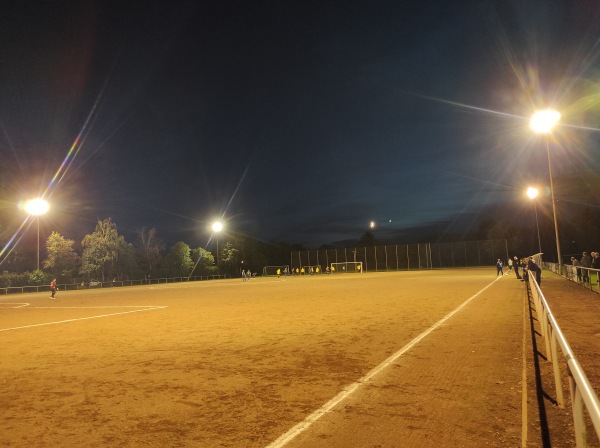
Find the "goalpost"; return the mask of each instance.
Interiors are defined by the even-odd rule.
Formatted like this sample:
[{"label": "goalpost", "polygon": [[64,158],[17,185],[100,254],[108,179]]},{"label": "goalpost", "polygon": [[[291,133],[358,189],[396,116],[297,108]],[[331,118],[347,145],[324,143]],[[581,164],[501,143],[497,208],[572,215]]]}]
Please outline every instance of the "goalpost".
[{"label": "goalpost", "polygon": [[332,273],[363,273],[363,262],[340,262],[338,263],[331,263],[331,269]]},{"label": "goalpost", "polygon": [[280,272],[280,275],[285,275],[286,267],[289,275],[291,272],[289,268],[289,265],[281,265],[279,266],[267,266],[263,267],[263,271],[262,275],[265,276],[275,276],[277,275],[277,271],[279,268]]}]

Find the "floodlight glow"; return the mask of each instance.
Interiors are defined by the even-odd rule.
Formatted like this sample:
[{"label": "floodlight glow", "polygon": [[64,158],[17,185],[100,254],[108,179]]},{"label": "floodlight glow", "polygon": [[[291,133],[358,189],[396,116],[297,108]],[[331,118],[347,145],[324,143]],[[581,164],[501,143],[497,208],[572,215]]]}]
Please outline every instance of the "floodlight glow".
[{"label": "floodlight glow", "polygon": [[371,227],[369,228],[375,228],[375,224],[376,225],[374,221],[371,221],[369,226]]},{"label": "floodlight glow", "polygon": [[539,193],[538,189],[533,187],[529,187],[526,192],[527,196],[531,199],[535,199],[538,195]]},{"label": "floodlight glow", "polygon": [[531,118],[530,122],[530,126],[533,131],[537,133],[546,134],[550,133],[555,125],[557,124],[561,117],[560,113],[556,111],[551,109],[544,110],[535,112]]},{"label": "floodlight glow", "polygon": [[25,209],[30,215],[39,216],[44,214],[48,212],[49,208],[48,202],[40,198],[29,200],[25,203]]},{"label": "floodlight glow", "polygon": [[214,222],[212,226],[212,230],[215,232],[221,232],[223,228],[223,224],[221,222],[217,221],[218,222]]}]

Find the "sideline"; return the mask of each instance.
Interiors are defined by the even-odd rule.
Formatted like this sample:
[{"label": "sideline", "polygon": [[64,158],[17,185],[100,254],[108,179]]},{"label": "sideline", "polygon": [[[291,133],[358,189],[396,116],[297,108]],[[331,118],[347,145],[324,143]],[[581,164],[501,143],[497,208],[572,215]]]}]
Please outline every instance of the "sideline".
[{"label": "sideline", "polygon": [[[0,328],[0,332],[8,331],[31,328],[44,326],[55,325],[66,323],[95,319],[120,315],[154,310],[167,308],[167,306],[135,306],[139,309],[107,314],[84,317],[43,323],[27,325],[23,326],[8,328]],[[55,309],[58,307],[48,307]],[[34,307],[37,308],[43,308],[41,307]]]},{"label": "sideline", "polygon": [[527,358],[526,354],[528,345],[528,339],[527,332],[528,326],[529,308],[530,304],[529,299],[529,291],[527,294],[523,296],[522,302],[523,310],[523,323],[522,346],[522,389],[521,406],[522,410],[521,415],[521,448],[526,448],[528,439],[528,397],[529,393],[527,379]]},{"label": "sideline", "polygon": [[306,430],[321,417],[332,410],[340,403],[349,397],[363,385],[368,382],[378,374],[392,364],[400,357],[416,345],[431,333],[443,324],[496,282],[505,276],[500,277],[496,277],[493,281],[469,298],[459,306],[412,340],[398,351],[389,357],[357,381],[347,386],[337,395],[328,402],[308,416],[304,420],[293,427],[270,444],[265,448],[279,448],[283,447],[289,442]]}]

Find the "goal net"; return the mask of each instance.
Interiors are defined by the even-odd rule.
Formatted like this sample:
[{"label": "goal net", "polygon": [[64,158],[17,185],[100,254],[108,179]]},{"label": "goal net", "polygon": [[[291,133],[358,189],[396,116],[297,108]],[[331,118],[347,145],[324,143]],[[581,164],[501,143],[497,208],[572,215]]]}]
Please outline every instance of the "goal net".
[{"label": "goal net", "polygon": [[363,266],[362,262],[341,262],[339,263],[331,263],[331,273],[363,273]]},{"label": "goal net", "polygon": [[303,266],[302,269],[304,270],[304,274],[306,275],[313,274],[321,274],[322,272],[321,265],[310,265],[306,266]]},{"label": "goal net", "polygon": [[281,265],[279,266],[267,266],[263,267],[263,271],[262,275],[265,276],[276,276],[277,274],[277,270],[281,271],[280,272],[280,275],[286,275],[286,271],[289,275],[290,272],[289,265]]}]

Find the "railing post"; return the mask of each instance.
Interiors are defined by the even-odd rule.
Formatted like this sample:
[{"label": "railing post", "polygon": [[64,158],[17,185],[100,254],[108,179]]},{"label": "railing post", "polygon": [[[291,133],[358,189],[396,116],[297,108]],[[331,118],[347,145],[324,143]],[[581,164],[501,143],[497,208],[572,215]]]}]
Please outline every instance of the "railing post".
[{"label": "railing post", "polygon": [[583,404],[583,399],[581,394],[572,375],[569,374],[569,383],[572,400],[572,407],[576,446],[578,448],[583,448],[587,447],[587,434],[584,415]]},{"label": "railing post", "polygon": [[551,348],[553,368],[555,380],[556,397],[559,408],[564,409],[564,396],[562,386],[558,353],[557,348],[557,340],[553,330],[551,333]]},{"label": "railing post", "polygon": [[545,327],[543,332],[542,332],[545,339],[545,343],[546,349],[547,360],[551,362],[555,359],[554,354],[551,347],[551,342],[553,339],[553,330],[548,321],[547,312],[544,308],[544,322],[543,326]]}]

